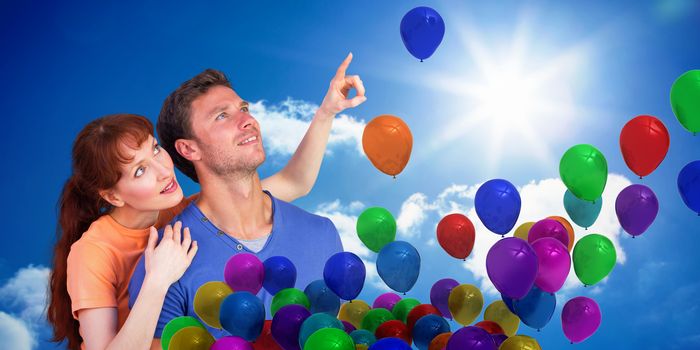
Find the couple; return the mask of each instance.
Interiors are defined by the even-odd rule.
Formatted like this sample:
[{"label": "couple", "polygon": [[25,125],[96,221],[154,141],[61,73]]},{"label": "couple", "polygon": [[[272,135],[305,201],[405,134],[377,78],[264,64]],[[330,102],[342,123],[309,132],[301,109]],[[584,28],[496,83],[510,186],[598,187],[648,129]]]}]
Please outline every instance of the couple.
[{"label": "couple", "polygon": [[[47,317],[54,327],[54,341],[66,340],[69,349],[160,349],[160,337],[166,323],[176,316],[194,315],[192,302],[197,288],[206,282],[223,279],[223,267],[230,256],[242,252],[254,253],[262,260],[275,255],[287,256],[298,270],[297,286],[302,288],[312,281],[321,278],[325,261],[342,247],[336,228],[329,219],[310,214],[286,202],[301,197],[311,190],[319,171],[334,116],[365,101],[363,84],[358,76],[345,76],[352,57],[351,53],[339,67],[323,101],[293,157],[281,171],[263,180],[258,177],[257,168],[265,159],[259,124],[248,112],[248,104],[238,96],[223,73],[208,69],[183,84],[165,99],[156,127],[163,147],[154,139],[152,125],[146,118],[125,114],[107,116],[89,123],[78,135],[73,146],[73,174],[64,187],[59,203],[59,224],[61,235],[55,247],[54,266],[50,280],[50,299]],[[173,163],[180,171],[200,184],[201,192],[185,199],[175,177]],[[259,295],[269,308],[271,296],[262,290]],[[216,338],[225,334],[220,331],[208,328]],[[350,88],[356,88],[357,96],[348,99]]]}]

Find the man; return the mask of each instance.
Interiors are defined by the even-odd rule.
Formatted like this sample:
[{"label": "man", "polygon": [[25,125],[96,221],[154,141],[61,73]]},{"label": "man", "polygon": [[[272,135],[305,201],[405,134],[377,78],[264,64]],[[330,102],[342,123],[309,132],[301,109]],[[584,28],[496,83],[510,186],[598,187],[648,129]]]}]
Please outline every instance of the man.
[{"label": "man", "polygon": [[[173,221],[182,221],[182,226],[189,228],[193,240],[197,241],[199,250],[188,270],[179,281],[172,285],[167,293],[156,331],[153,348],[159,348],[159,339],[165,325],[173,318],[186,315],[194,316],[193,301],[197,289],[208,281],[223,281],[223,271],[225,264],[231,256],[243,252],[256,254],[262,261],[272,256],[285,256],[293,262],[297,270],[296,288],[304,289],[310,282],[323,278],[323,266],[329,257],[343,249],[337,230],[330,220],[307,212],[295,206],[275,198],[273,194],[263,191],[257,169],[265,159],[259,124],[248,112],[248,104],[237,95],[222,72],[208,69],[183,84],[166,99],[158,119],[157,128],[163,146],[172,156],[175,164],[184,174],[201,184],[201,193],[197,201],[188,205]],[[317,126],[329,129],[335,114],[364,102],[364,88],[358,76],[344,76],[352,57],[351,53],[339,68],[315,117],[328,122]],[[129,287],[130,305],[137,297],[145,275],[144,262],[142,258],[135,270]],[[263,289],[258,295],[265,304],[268,317],[272,296]],[[228,335],[226,331],[208,327],[209,332],[217,338]],[[347,99],[350,88],[357,89],[357,97]],[[325,149],[325,139],[320,150]]]}]

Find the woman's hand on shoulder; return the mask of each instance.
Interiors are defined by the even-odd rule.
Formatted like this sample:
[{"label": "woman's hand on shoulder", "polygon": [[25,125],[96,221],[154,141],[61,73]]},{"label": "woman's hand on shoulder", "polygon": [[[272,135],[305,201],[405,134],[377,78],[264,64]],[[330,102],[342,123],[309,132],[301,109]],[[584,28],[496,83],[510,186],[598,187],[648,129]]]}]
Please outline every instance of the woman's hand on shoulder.
[{"label": "woman's hand on shoulder", "polygon": [[158,238],[158,234],[156,229],[152,226],[145,254],[145,262],[146,278],[157,285],[167,288],[173,283],[180,279],[189,266],[198,249],[197,241],[192,241],[188,227],[182,229],[182,223],[179,221],[172,226],[168,224],[164,229],[164,233],[160,242],[156,245]]}]

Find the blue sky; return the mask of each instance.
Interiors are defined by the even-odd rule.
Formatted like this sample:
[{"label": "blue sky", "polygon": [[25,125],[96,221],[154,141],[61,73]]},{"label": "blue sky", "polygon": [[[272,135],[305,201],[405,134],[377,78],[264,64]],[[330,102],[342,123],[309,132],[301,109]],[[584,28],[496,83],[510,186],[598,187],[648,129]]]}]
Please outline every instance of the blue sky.
[{"label": "blue sky", "polygon": [[[155,120],[164,97],[180,83],[208,66],[227,72],[239,94],[254,103],[253,113],[261,121],[269,160],[259,169],[262,177],[275,173],[288,159],[316,105],[320,103],[336,67],[350,50],[356,55],[348,72],[362,76],[369,101],[336,120],[328,152],[313,192],[294,204],[333,218],[347,246],[371,265],[375,258],[354,239],[354,219],[367,206],[383,206],[399,218],[399,238],[412,242],[424,257],[419,282],[408,295],[427,303],[431,284],[446,276],[482,287],[487,304],[496,299],[484,278],[479,257],[497,237],[482,229],[473,213],[473,190],[490,178],[506,178],[520,188],[525,202],[520,221],[533,221],[547,215],[562,214],[562,185],[558,181],[558,159],[572,144],[592,143],[606,155],[611,175],[605,204],[611,204],[619,190],[629,183],[645,183],[657,193],[661,209],[656,221],[644,235],[634,240],[622,235],[609,205],[593,230],[614,238],[622,257],[607,281],[592,289],[569,283],[551,323],[539,334],[521,324],[521,333],[535,336],[547,349],[566,346],[559,317],[563,301],[578,295],[592,296],[602,307],[604,321],[596,334],[576,348],[681,349],[700,347],[699,311],[695,297],[700,291],[696,245],[700,219],[683,205],[676,187],[676,175],[685,164],[700,157],[700,137],[693,137],[673,118],[668,97],[672,81],[687,70],[700,68],[700,4],[689,0],[661,0],[640,2],[478,1],[328,2],[142,2],[106,4],[26,1],[0,4],[0,79],[4,86],[0,101],[4,113],[3,153],[6,159],[1,181],[6,201],[2,206],[5,237],[0,264],[0,334],[36,339],[28,343],[37,349],[52,349],[45,324],[41,324],[42,292],[55,238],[55,206],[61,186],[70,173],[70,149],[73,138],[88,121],[106,114],[122,112],[139,113]],[[414,144],[412,159],[396,181],[375,170],[357,147],[363,124],[382,113],[401,116],[413,130]],[[641,113],[660,117],[671,134],[671,148],[658,170],[640,182],[626,166],[619,151],[618,134],[626,121]],[[421,64],[406,51],[399,36],[400,19],[409,9],[425,4],[442,14],[447,27],[444,39],[435,55]],[[434,242],[435,226],[443,213],[460,209],[477,225],[477,248],[466,264],[449,258]],[[384,290],[371,272],[361,298],[370,302]],[[486,87],[505,87],[511,94],[495,100]],[[180,175],[186,194],[195,192],[197,187]],[[537,82],[533,85],[516,85],[521,81]]]}]

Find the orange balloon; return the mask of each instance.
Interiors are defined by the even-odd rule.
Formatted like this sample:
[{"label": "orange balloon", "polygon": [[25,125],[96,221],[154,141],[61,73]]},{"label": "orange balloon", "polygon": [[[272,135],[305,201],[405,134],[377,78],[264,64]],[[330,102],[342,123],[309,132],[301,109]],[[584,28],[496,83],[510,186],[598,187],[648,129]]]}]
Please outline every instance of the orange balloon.
[{"label": "orange balloon", "polygon": [[381,115],[370,121],[366,126],[363,133],[362,142],[364,151],[373,165],[382,172],[391,176],[395,176],[401,172],[407,164],[411,154],[413,140],[411,132],[407,124],[398,117],[390,115]]},{"label": "orange balloon", "polygon": [[574,235],[574,230],[572,226],[569,222],[568,220],[563,217],[559,216],[549,216],[548,219],[553,219],[557,221],[563,225],[567,231],[569,238],[568,251],[571,252],[572,248],[573,248],[575,236]]},{"label": "orange balloon", "polygon": [[431,341],[429,346],[429,350],[441,350],[447,347],[447,343],[452,334],[451,332],[445,332],[447,333],[442,333],[438,335]]}]

